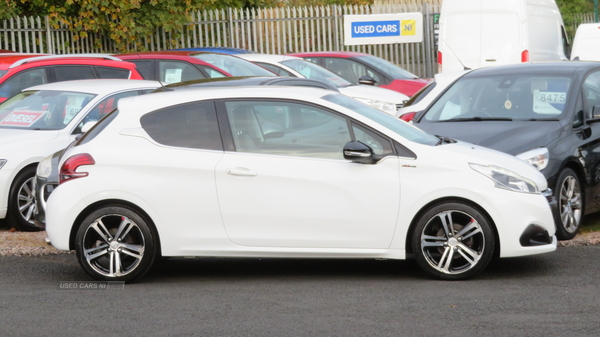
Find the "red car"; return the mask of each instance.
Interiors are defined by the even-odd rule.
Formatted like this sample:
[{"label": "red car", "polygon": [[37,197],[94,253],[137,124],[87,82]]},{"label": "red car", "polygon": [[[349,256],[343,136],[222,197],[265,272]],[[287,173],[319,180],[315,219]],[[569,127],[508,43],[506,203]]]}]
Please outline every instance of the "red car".
[{"label": "red car", "polygon": [[114,55],[119,58],[135,64],[138,70],[146,80],[155,80],[167,83],[173,83],[192,80],[208,78],[239,76],[277,76],[271,72],[246,60],[230,55],[214,53],[191,51],[160,51],[158,52],[149,52]]},{"label": "red car", "polygon": [[110,56],[102,55],[52,55],[12,53],[0,55],[0,103],[8,98],[31,86],[48,83],[72,80],[104,78],[115,79],[143,79],[136,69],[135,65]]},{"label": "red car", "polygon": [[423,87],[429,83],[428,80],[420,78],[413,74],[383,59],[367,54],[355,52],[306,52],[304,53],[293,53],[288,55],[300,57],[318,64],[337,74],[348,81],[357,84],[369,84],[396,91],[411,97]]}]

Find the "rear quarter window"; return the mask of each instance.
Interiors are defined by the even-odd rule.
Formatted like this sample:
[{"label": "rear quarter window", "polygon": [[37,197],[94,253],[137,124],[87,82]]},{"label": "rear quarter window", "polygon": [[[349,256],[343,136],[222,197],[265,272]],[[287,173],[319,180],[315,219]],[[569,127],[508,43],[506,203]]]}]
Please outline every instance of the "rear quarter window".
[{"label": "rear quarter window", "polygon": [[213,101],[206,102],[193,102],[165,108],[149,113],[141,117],[140,121],[143,128],[153,140],[160,144],[177,147],[210,150],[223,150],[223,146],[218,125],[215,107]]}]

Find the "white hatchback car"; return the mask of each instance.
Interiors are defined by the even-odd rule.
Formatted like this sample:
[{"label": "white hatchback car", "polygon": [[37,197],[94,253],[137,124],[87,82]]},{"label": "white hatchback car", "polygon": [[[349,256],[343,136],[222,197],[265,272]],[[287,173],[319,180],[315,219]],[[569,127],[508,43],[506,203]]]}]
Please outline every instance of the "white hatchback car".
[{"label": "white hatchback car", "polygon": [[241,58],[248,60],[269,70],[280,76],[285,76],[314,79],[326,82],[335,85],[338,89],[340,93],[370,105],[391,115],[395,115],[397,111],[409,98],[409,97],[401,93],[391,90],[370,85],[356,85],[346,80],[333,72],[314,63],[298,57],[284,55],[260,54],[249,53],[236,55]]},{"label": "white hatchback car", "polygon": [[139,80],[115,79],[95,79],[50,83],[29,88],[0,104],[0,192],[0,219],[7,218],[11,226],[24,230],[40,230],[32,224],[35,205],[32,186],[38,162],[51,154],[64,148],[82,133],[82,129],[86,123],[96,121],[114,108],[120,98],[148,93],[161,86],[160,82]]},{"label": "white hatchback car", "polygon": [[494,254],[507,258],[555,251],[554,222],[545,193],[547,180],[534,167],[512,156],[470,144],[434,137],[396,118],[343,95],[326,90],[300,87],[246,87],[172,91],[125,99],[66,152],[60,162],[60,184],[48,199],[46,231],[53,246],[61,250],[75,250],[81,266],[96,279],[130,281],[144,274],[159,256],[366,258],[404,259],[412,252],[423,269],[434,276],[447,279],[467,279],[484,269]]}]

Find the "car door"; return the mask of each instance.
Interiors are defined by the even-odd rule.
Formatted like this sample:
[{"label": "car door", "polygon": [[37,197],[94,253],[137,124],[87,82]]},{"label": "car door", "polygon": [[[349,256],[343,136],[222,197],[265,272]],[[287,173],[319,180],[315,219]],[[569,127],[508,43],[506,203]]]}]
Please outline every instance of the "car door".
[{"label": "car door", "polygon": [[[218,105],[222,133],[226,139],[226,153],[216,167],[218,199],[225,228],[230,239],[236,244],[244,246],[310,248],[388,248],[397,222],[400,194],[398,168],[399,163],[389,140],[373,131],[325,108],[303,102],[280,100],[249,100],[221,101]],[[370,145],[383,158],[376,164],[357,164],[343,159],[342,149],[345,144],[356,138]]]},{"label": "car door", "polygon": [[[574,128],[577,132],[578,138],[580,145],[579,152],[583,158],[588,175],[588,181],[589,189],[586,194],[587,211],[591,212],[600,210],[600,125],[597,121],[600,114],[599,110],[593,111],[594,106],[600,105],[600,71],[596,71],[587,76],[583,83],[581,92],[583,104],[579,104],[576,108],[576,112],[581,110],[581,106],[583,106],[583,116],[575,115]],[[583,124],[579,120],[585,121]]]}]

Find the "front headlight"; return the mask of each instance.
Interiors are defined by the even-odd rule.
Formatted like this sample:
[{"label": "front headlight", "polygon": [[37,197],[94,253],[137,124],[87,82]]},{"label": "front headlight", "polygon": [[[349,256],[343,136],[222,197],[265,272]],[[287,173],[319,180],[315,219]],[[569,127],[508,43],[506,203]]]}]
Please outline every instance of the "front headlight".
[{"label": "front headlight", "polygon": [[43,178],[47,178],[50,176],[52,169],[52,159],[53,155],[50,155],[42,160],[38,165],[36,173],[36,175]]},{"label": "front headlight", "polygon": [[391,115],[395,116],[397,109],[395,104],[393,103],[378,100],[374,99],[355,97],[352,97],[355,99],[362,102],[367,104],[377,109],[385,112]]},{"label": "front headlight", "polygon": [[496,187],[517,192],[532,193],[539,193],[538,186],[532,181],[517,174],[517,173],[501,167],[491,165],[487,166],[471,163],[470,162],[470,167],[476,171],[486,176],[494,181]]},{"label": "front headlight", "polygon": [[0,169],[6,164],[7,160],[5,159],[0,159]]},{"label": "front headlight", "polygon": [[547,167],[549,160],[549,151],[545,148],[536,148],[517,155],[516,157],[527,162],[533,166],[540,171]]}]

